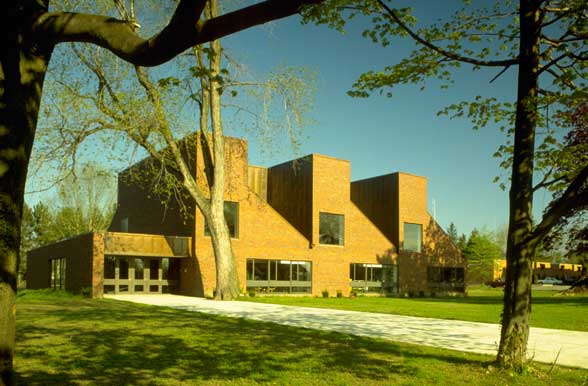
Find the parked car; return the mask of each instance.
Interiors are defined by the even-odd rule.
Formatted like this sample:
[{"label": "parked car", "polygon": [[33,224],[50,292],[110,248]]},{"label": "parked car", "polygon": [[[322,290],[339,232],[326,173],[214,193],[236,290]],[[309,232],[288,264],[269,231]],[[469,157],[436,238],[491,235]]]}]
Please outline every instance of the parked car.
[{"label": "parked car", "polygon": [[498,288],[503,287],[505,286],[505,282],[500,278],[497,279],[487,284],[493,288]]},{"label": "parked car", "polygon": [[563,281],[556,278],[548,277],[546,277],[548,278],[540,279],[536,282],[539,284],[560,285],[563,284]]}]

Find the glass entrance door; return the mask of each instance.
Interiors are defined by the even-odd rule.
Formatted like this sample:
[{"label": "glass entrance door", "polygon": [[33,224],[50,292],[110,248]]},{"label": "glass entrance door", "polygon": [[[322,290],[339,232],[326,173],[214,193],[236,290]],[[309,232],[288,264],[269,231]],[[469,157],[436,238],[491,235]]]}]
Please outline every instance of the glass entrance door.
[{"label": "glass entrance door", "polygon": [[142,257],[105,256],[104,265],[104,293],[174,293],[178,285],[179,277],[180,263],[179,259]]}]

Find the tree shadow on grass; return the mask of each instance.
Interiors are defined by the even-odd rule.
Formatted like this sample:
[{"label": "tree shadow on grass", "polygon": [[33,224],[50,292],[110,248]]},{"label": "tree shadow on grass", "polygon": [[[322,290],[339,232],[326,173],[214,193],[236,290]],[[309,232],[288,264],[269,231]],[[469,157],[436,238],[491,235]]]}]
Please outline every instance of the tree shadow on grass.
[{"label": "tree shadow on grass", "polygon": [[435,350],[330,332],[319,331],[163,308],[120,302],[75,299],[54,301],[49,307],[33,303],[21,305],[17,334],[17,385],[135,385],[196,384],[203,381],[243,380],[249,383],[286,382],[289,376],[301,377],[307,371],[307,384],[326,384],[330,376],[352,380],[387,381],[396,376],[408,376],[419,372],[419,361],[433,360],[451,364],[466,364],[477,366],[485,359],[472,360],[459,353],[442,354]]}]

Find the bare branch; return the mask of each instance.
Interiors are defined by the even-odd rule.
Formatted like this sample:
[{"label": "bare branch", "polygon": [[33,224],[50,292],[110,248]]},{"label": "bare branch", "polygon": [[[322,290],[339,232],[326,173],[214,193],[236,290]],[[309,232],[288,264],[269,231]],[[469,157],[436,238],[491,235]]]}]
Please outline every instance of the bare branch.
[{"label": "bare branch", "polygon": [[507,71],[510,67],[510,65],[507,65],[496,75],[488,82],[491,83],[492,83]]}]

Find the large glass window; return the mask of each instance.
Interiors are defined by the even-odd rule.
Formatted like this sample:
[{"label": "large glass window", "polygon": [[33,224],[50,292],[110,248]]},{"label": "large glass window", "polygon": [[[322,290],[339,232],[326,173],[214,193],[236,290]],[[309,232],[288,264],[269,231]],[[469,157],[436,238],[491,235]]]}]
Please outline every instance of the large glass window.
[{"label": "large glass window", "polygon": [[282,293],[310,293],[312,277],[311,272],[311,262],[305,261],[277,260],[248,259],[246,264],[247,268],[247,289],[257,291],[261,293],[281,292]]},{"label": "large glass window", "polygon": [[344,245],[344,216],[338,214],[324,213],[320,212],[319,215],[319,244],[338,245]]},{"label": "large glass window", "polygon": [[395,293],[397,290],[397,267],[389,264],[372,264],[352,263],[350,266],[350,274],[351,286],[355,291],[370,292],[374,292]]},{"label": "large glass window", "polygon": [[[224,214],[227,224],[229,232],[231,238],[238,238],[239,229],[238,225],[239,221],[239,203],[230,201],[224,201]],[[210,230],[207,223],[205,221],[204,228],[204,233],[206,236],[210,236]]]},{"label": "large glass window", "polygon": [[279,263],[277,266],[277,280],[280,281],[287,281],[291,280],[291,274],[290,270],[291,266],[291,262],[289,261],[279,261]]},{"label": "large glass window", "polygon": [[404,251],[415,252],[421,253],[422,241],[422,225],[420,224],[404,223],[404,242],[403,247]]},{"label": "large glass window", "polygon": [[294,275],[295,279],[293,280],[302,281],[311,281],[311,264],[310,262],[306,262],[300,261],[301,262],[296,262],[295,267],[296,265],[296,274]]}]

